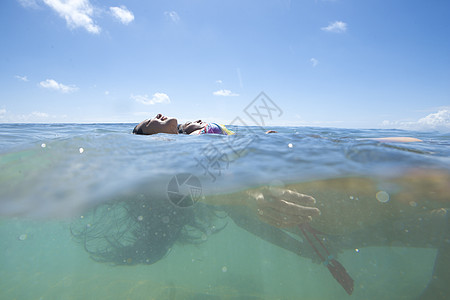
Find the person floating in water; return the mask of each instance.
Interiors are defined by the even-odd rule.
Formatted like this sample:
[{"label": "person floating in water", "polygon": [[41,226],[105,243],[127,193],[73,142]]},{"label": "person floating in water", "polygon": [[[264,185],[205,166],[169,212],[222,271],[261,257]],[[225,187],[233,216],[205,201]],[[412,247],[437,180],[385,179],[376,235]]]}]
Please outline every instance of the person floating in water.
[{"label": "person floating in water", "polygon": [[[224,125],[213,122],[209,123],[199,120],[192,122],[187,122],[183,124],[178,124],[178,120],[175,118],[165,116],[159,113],[154,118],[145,120],[136,125],[133,130],[133,134],[146,135],[150,135],[159,133],[174,134],[186,134],[190,135],[211,134],[233,135],[236,133],[224,127]],[[421,142],[420,139],[408,137],[382,137],[378,138],[366,138],[362,140],[372,140],[385,143],[394,142],[400,142],[404,143],[415,142]],[[269,130],[264,133],[278,133],[274,130]]]},{"label": "person floating in water", "polygon": [[235,133],[224,126],[224,125],[216,123],[209,123],[199,120],[192,122],[187,122],[183,124],[179,124],[176,118],[171,117],[167,117],[161,114],[157,114],[154,118],[145,120],[138,124],[133,130],[134,134],[146,135],[150,135],[159,133],[174,134],[185,134],[192,135],[207,134],[211,134],[234,135]]},{"label": "person floating in water", "polygon": [[[258,189],[258,190],[241,195],[240,199],[230,201],[222,199],[215,205],[238,205],[251,206],[251,210],[264,222],[279,227],[285,227],[302,224],[311,221],[312,217],[320,215],[320,210],[314,206],[315,200],[313,197],[289,190],[283,190],[276,196],[271,192],[266,189]],[[186,134],[190,135],[211,134],[233,135],[236,133],[226,128],[224,125],[213,123],[207,123],[200,120],[179,124],[176,118],[165,116],[159,113],[154,118],[145,120],[136,125],[133,130],[133,134],[144,135],[149,135],[161,133],[172,134]],[[250,197],[253,201],[241,201]],[[264,214],[259,213],[264,209]]]}]

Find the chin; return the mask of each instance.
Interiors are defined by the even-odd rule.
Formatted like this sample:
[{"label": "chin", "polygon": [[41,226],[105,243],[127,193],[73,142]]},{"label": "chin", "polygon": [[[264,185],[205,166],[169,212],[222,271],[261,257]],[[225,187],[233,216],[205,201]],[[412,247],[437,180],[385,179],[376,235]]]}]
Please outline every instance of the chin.
[{"label": "chin", "polygon": [[170,128],[171,133],[178,133],[178,127],[177,129],[178,122],[176,118],[168,118],[170,119],[166,120],[166,124],[168,124]]},{"label": "chin", "polygon": [[174,124],[178,125],[178,122],[176,118],[170,117],[172,118],[169,118],[164,122],[169,123],[176,123]]}]

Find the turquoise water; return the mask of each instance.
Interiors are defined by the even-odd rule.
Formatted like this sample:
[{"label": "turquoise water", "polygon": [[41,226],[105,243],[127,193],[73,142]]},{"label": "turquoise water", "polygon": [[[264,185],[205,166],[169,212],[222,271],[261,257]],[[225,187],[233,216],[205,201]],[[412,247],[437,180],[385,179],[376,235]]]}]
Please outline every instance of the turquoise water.
[{"label": "turquoise water", "polygon": [[[354,291],[351,296],[337,283],[300,236],[295,237],[310,252],[299,255],[281,248],[241,228],[221,208],[216,219],[205,223],[195,243],[175,243],[168,248],[162,259],[152,264],[128,262],[123,264],[103,263],[93,260],[70,230],[76,228],[92,228],[88,220],[96,209],[142,197],[167,199],[171,180],[178,174],[189,174],[199,179],[202,195],[217,195],[265,185],[290,185],[309,181],[342,178],[370,178],[382,190],[393,194],[396,188],[390,185],[394,179],[407,175],[411,169],[439,170],[437,177],[446,180],[450,170],[450,135],[435,132],[429,133],[392,130],[361,130],[289,127],[274,128],[280,133],[267,135],[257,127],[231,127],[239,133],[235,136],[175,136],[171,135],[137,136],[130,134],[134,124],[2,124],[0,128],[0,237],[0,289],[0,299],[348,299],[415,299],[423,292],[432,276],[434,262],[441,243],[447,243],[445,222],[446,212],[438,209],[448,207],[448,196],[436,186],[424,184],[415,195],[430,195],[430,203],[422,206],[421,199],[408,198],[409,210],[404,218],[396,220],[386,217],[362,224],[350,233],[344,219],[358,218],[350,212],[334,229],[319,218],[334,217],[333,210],[327,211],[327,205],[354,205],[346,203],[327,204],[319,198],[328,191],[311,191],[323,213],[313,225],[330,235],[327,244],[354,280]],[[386,136],[407,136],[422,139],[420,143],[382,143],[366,139]],[[197,203],[188,209],[198,218],[206,217],[200,211],[204,207]],[[428,213],[438,217],[420,227],[429,231],[414,230],[415,223],[427,222]],[[95,219],[95,224],[117,226],[109,217]],[[348,202],[359,198],[349,192]],[[374,197],[375,205],[384,205],[383,201]],[[442,194],[439,201],[432,201],[438,192]],[[370,203],[357,206],[372,210]],[[161,222],[172,224],[170,220],[163,217]],[[337,230],[345,239],[335,236]],[[393,205],[394,197],[387,205]]]}]

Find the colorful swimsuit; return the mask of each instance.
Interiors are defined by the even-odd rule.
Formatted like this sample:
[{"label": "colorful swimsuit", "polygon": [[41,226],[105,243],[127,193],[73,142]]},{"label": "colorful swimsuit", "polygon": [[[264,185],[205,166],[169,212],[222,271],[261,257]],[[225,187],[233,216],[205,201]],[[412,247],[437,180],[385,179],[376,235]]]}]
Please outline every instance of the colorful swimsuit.
[{"label": "colorful swimsuit", "polygon": [[233,135],[236,133],[228,129],[223,125],[215,123],[209,123],[198,133],[201,134],[218,134],[229,135]]}]

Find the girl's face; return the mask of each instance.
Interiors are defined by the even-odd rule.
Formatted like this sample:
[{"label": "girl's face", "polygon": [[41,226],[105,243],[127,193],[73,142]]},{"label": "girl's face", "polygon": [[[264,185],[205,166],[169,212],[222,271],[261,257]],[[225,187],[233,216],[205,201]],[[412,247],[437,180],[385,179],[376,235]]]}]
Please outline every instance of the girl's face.
[{"label": "girl's face", "polygon": [[178,134],[177,126],[178,122],[176,118],[167,117],[161,114],[157,114],[154,118],[146,120],[140,123],[136,128],[136,130],[141,129],[142,134],[147,135],[155,134],[159,133]]},{"label": "girl's face", "polygon": [[195,131],[201,129],[203,129],[207,124],[208,123],[201,121],[203,120],[196,120],[198,121],[191,122],[187,122],[181,125],[180,124],[180,129],[184,132],[182,133],[190,134]]}]

